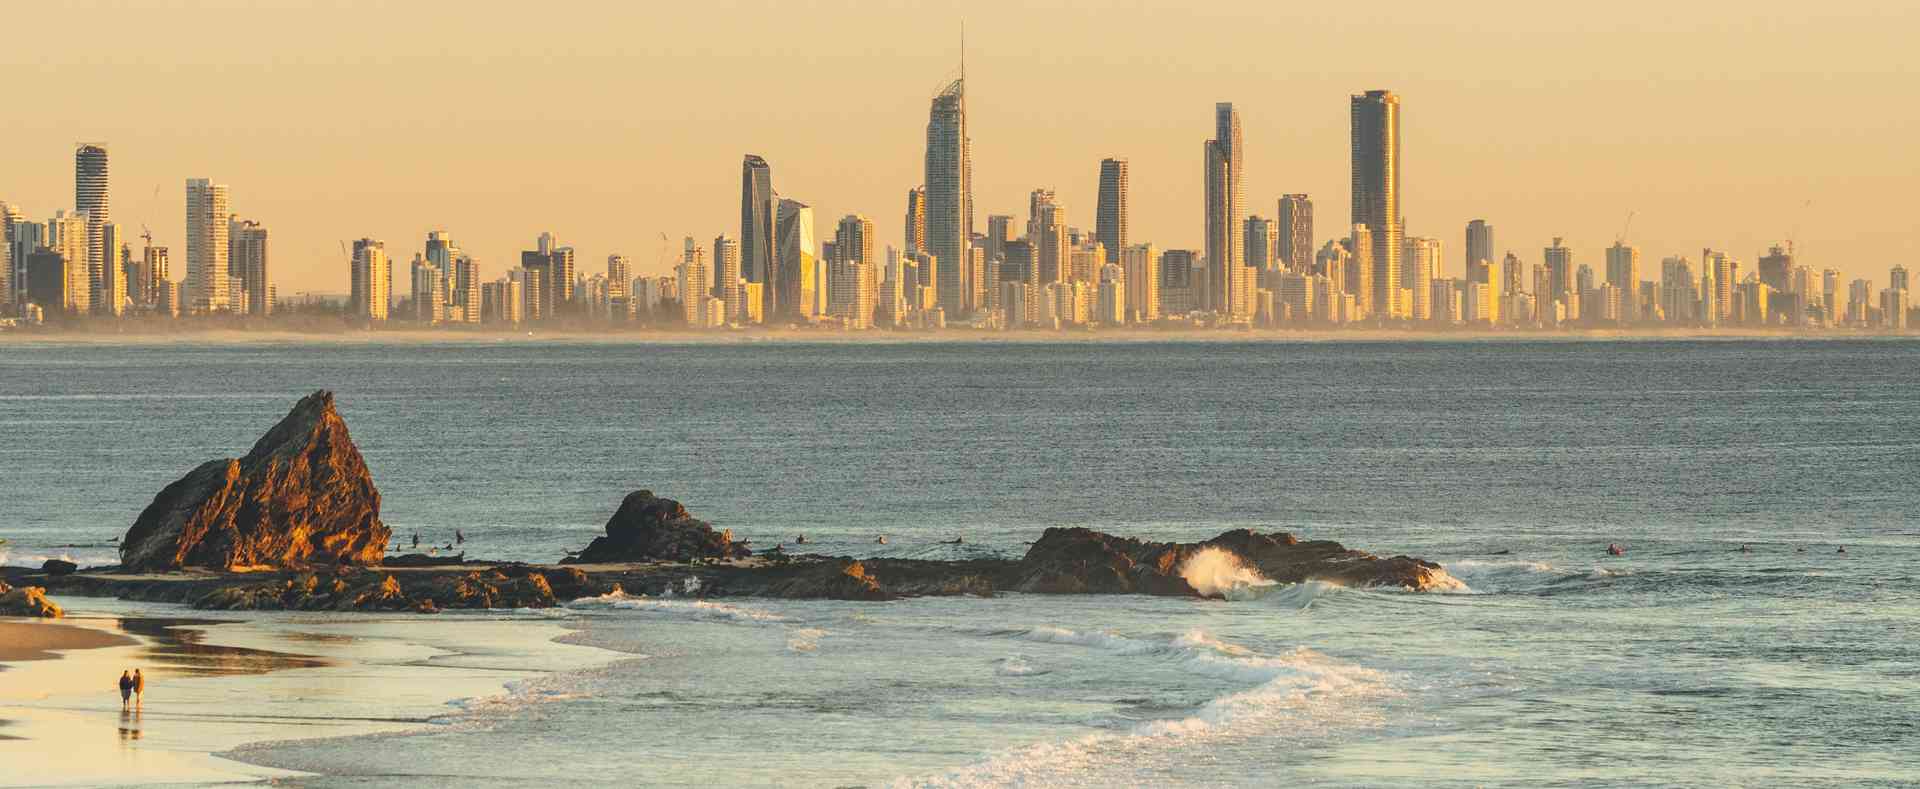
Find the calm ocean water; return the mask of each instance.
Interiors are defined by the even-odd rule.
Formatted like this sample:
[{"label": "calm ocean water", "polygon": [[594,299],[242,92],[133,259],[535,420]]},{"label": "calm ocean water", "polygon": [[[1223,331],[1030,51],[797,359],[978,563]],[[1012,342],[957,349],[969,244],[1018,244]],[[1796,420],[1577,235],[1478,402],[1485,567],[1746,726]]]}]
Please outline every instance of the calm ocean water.
[{"label": "calm ocean water", "polygon": [[1045,526],[1080,525],[1159,538],[1196,538],[1247,525],[1439,560],[1475,593],[1427,596],[1302,585],[1231,603],[1137,598],[924,600],[882,605],[627,599],[582,602],[560,613],[583,628],[575,639],[635,655],[605,670],[553,675],[395,743],[352,739],[247,749],[248,760],[350,773],[315,785],[522,783],[565,775],[630,784],[1271,785],[1847,784],[1920,780],[1920,643],[1920,513],[1920,342],[1861,340],[1331,343],[805,344],[488,344],[0,345],[0,531],[14,564],[62,554],[98,562],[157,489],[203,460],[240,454],[304,392],[330,387],[385,496],[383,513],[397,533],[443,544],[460,528],[475,555],[549,561],[587,542],[626,491],[644,487],[683,500],[698,515],[767,546],[804,532],[820,551],[911,556],[1017,552]]}]

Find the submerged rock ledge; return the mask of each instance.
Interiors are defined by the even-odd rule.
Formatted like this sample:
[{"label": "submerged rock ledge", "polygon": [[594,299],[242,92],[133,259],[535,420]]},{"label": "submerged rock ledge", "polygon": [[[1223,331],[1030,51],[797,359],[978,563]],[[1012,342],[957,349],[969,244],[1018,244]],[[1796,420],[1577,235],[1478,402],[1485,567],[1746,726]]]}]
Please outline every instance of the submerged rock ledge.
[{"label": "submerged rock ledge", "polygon": [[56,577],[24,568],[8,568],[6,581],[46,586],[50,593],[175,603],[216,610],[438,611],[447,609],[541,608],[621,590],[628,594],[880,601],[926,596],[992,596],[1001,592],[1048,594],[1139,594],[1204,597],[1180,572],[1187,559],[1207,549],[1223,549],[1264,578],[1281,584],[1315,580],[1357,587],[1389,587],[1420,591],[1446,588],[1451,580],[1437,564],[1403,556],[1384,558],[1326,541],[1300,541],[1286,533],[1261,534],[1241,529],[1198,543],[1146,542],[1083,529],[1048,529],[1022,559],[925,560],[765,555],[734,559],[541,565],[476,561],[411,567],[403,558],[390,566],[337,565],[242,572],[199,569],[143,574],[109,566]]},{"label": "submerged rock ledge", "polygon": [[1405,556],[1383,558],[1327,541],[1300,541],[1290,533],[1235,530],[1198,543],[1149,542],[1080,528],[1048,528],[1020,559],[912,560],[789,555],[780,549],[755,554],[730,534],[692,516],[680,502],[642,490],[628,495],[588,547],[552,566],[384,554],[391,532],[379,517],[380,495],[334,404],[330,391],[306,396],[242,458],[210,461],[159,492],[121,542],[121,565],[83,570],[51,563],[40,570],[0,567],[0,587],[33,585],[14,602],[22,611],[51,593],[189,604],[197,608],[235,610],[438,611],[451,608],[539,608],[620,591],[634,594],[882,601],[919,596],[991,596],[1004,591],[1046,594],[1142,594],[1197,597],[1222,596],[1221,578],[1253,577],[1263,584],[1318,580],[1349,586],[1434,590],[1458,585],[1437,564]]}]

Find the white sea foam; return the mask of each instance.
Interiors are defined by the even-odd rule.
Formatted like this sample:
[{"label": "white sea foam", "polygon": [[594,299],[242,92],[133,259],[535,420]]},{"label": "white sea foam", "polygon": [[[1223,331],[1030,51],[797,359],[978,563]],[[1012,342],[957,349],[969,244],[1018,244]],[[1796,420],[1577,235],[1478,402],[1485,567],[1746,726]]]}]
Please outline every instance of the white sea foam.
[{"label": "white sea foam", "polygon": [[892,785],[917,787],[1032,786],[1139,782],[1137,773],[1103,780],[1099,771],[1120,765],[1169,764],[1181,754],[1209,747],[1206,741],[1286,734],[1297,738],[1381,724],[1379,703],[1398,694],[1389,675],[1299,647],[1279,655],[1262,655],[1196,629],[1164,641],[1041,627],[1023,634],[1022,638],[1047,643],[1079,645],[1125,655],[1155,656],[1176,661],[1186,671],[1227,680],[1246,682],[1253,687],[1208,701],[1188,717],[1144,722],[1123,731],[1105,732],[1067,741],[1035,744],[1009,751],[943,775],[897,779]]},{"label": "white sea foam", "polygon": [[1238,554],[1219,547],[1208,547],[1194,554],[1182,563],[1179,573],[1196,591],[1205,596],[1223,598],[1229,600],[1244,600],[1256,598],[1272,590],[1277,584],[1246,565]]},{"label": "white sea foam", "polygon": [[599,596],[577,599],[566,604],[566,608],[578,610],[610,610],[635,611],[681,619],[704,621],[720,621],[744,623],[768,623],[785,621],[785,617],[763,610],[746,606],[702,600],[689,600],[647,597],[643,595],[630,595],[621,590]]}]

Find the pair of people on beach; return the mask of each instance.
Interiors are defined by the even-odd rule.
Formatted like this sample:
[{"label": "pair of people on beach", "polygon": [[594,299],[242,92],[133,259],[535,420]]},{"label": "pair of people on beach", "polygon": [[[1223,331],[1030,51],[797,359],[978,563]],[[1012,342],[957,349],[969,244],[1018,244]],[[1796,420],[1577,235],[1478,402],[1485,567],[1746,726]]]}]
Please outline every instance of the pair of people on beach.
[{"label": "pair of people on beach", "polygon": [[130,702],[135,708],[140,705],[144,689],[144,677],[139,669],[133,669],[131,673],[124,671],[118,682],[119,691],[122,698],[123,710],[128,708]]}]

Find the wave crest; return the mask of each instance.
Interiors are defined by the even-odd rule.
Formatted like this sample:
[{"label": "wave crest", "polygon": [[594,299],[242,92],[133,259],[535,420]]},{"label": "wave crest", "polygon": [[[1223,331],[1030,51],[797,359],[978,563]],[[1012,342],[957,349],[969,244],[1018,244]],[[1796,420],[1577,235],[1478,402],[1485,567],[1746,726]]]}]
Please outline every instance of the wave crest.
[{"label": "wave crest", "polygon": [[1237,553],[1218,547],[1207,547],[1188,557],[1179,568],[1180,575],[1201,595],[1229,600],[1248,600],[1257,598],[1272,590],[1278,584],[1246,565]]}]

